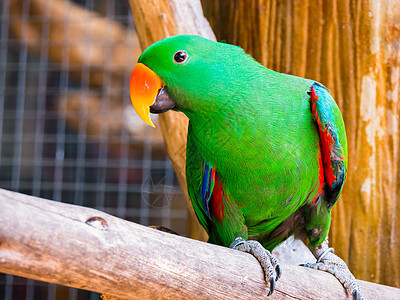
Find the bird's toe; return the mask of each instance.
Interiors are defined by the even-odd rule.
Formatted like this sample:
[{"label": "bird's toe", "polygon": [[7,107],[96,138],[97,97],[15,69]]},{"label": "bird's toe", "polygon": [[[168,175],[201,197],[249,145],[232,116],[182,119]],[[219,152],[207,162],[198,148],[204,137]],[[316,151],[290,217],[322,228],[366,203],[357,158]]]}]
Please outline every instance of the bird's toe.
[{"label": "bird's toe", "polygon": [[341,282],[345,289],[348,295],[352,295],[353,300],[362,300],[364,299],[362,295],[361,290],[355,278],[348,268],[345,262],[339,257],[333,253],[333,249],[331,247],[332,251],[325,251],[318,259],[316,263],[310,263],[302,264],[302,266],[331,273],[333,275]]},{"label": "bird's toe", "polygon": [[237,239],[231,244],[231,248],[244,252],[250,253],[258,260],[262,268],[264,273],[265,279],[269,284],[270,290],[269,288],[268,296],[272,295],[275,289],[276,282],[280,277],[282,273],[280,265],[278,260],[267,250],[257,241],[246,241],[242,239]]}]

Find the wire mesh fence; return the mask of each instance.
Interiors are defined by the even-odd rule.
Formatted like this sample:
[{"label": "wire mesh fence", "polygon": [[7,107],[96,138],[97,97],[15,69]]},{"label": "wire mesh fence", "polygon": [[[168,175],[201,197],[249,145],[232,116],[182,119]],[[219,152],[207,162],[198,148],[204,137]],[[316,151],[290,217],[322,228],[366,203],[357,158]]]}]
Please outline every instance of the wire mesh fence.
[{"label": "wire mesh fence", "polygon": [[[140,50],[129,9],[128,1],[106,0],[83,0],[72,2],[65,0],[2,0],[0,4],[0,187],[53,200],[96,208],[119,217],[145,225],[156,224],[166,226],[184,235],[186,231],[187,210],[170,162],[167,157],[159,130],[148,127],[137,119],[129,100],[129,77]],[[7,275],[0,273],[0,299],[99,299],[99,294]]]}]

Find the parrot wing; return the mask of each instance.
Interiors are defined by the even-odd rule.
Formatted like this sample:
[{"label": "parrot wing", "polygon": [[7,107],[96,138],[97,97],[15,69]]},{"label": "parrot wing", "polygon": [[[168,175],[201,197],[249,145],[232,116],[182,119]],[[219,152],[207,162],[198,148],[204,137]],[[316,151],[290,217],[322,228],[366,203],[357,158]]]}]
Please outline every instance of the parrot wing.
[{"label": "parrot wing", "polygon": [[320,178],[325,178],[319,182],[324,182],[324,186],[320,193],[324,193],[328,208],[333,207],[339,196],[346,178],[347,168],[347,147],[346,136],[343,119],[339,109],[329,92],[326,88],[318,83],[315,83],[311,88],[310,95],[311,111],[319,132],[321,153],[320,164]]}]

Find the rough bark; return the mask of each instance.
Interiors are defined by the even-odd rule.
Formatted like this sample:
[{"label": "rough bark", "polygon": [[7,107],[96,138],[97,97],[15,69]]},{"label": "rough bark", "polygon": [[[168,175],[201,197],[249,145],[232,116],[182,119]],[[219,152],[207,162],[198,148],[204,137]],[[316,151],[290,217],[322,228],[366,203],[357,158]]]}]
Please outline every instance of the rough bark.
[{"label": "rough bark", "polygon": [[[0,272],[91,290],[124,299],[322,299],[342,299],[346,297],[343,287],[333,276],[327,273],[297,266],[283,265],[283,276],[277,283],[273,296],[267,298],[268,287],[264,281],[262,271],[256,259],[249,254],[155,230],[111,216],[96,210],[34,197],[0,189]],[[400,289],[359,281],[367,299],[400,299]]]},{"label": "rough bark", "polygon": [[205,14],[218,38],[241,46],[264,65],[278,71],[318,80],[331,90],[343,113],[348,136],[349,162],[348,179],[338,203],[333,210],[333,217],[330,235],[330,240],[338,255],[346,260],[356,277],[396,286],[400,286],[400,176],[399,124],[400,100],[400,2],[395,0],[337,1],[330,0],[304,1],[291,0],[285,1],[263,0],[224,1],[202,0]]}]

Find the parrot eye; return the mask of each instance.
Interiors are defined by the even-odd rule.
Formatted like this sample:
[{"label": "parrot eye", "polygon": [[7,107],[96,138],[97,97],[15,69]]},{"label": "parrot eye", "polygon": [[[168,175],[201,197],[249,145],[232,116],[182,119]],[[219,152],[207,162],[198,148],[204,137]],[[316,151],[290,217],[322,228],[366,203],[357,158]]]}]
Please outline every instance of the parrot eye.
[{"label": "parrot eye", "polygon": [[184,50],[180,50],[178,51],[174,54],[173,59],[176,63],[182,63],[186,62],[188,56],[186,52]]}]

